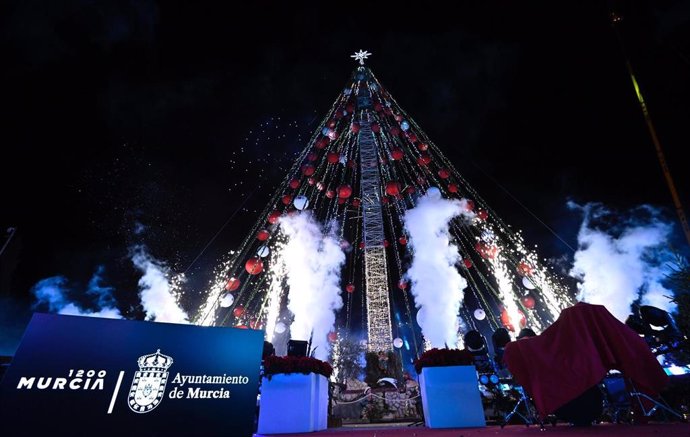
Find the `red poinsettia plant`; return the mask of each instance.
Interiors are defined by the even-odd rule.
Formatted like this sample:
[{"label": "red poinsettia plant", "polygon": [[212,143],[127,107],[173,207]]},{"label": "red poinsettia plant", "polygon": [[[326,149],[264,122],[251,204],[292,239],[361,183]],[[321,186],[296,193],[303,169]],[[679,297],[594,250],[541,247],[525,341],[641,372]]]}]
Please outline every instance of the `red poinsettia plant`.
[{"label": "red poinsettia plant", "polygon": [[465,349],[433,348],[423,353],[414,363],[415,369],[419,375],[424,367],[456,366],[465,365],[473,365],[474,361],[473,356],[470,351]]},{"label": "red poinsettia plant", "polygon": [[264,375],[269,378],[275,374],[281,374],[300,373],[305,374],[314,373],[322,375],[329,379],[334,370],[329,363],[310,357],[280,356],[267,356],[264,361]]}]

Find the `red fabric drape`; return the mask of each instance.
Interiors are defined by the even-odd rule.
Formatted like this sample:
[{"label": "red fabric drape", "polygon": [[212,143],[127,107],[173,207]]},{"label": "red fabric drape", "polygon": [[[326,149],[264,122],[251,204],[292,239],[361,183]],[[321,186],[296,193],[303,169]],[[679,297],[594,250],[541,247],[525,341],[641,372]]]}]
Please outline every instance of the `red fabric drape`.
[{"label": "red fabric drape", "polygon": [[634,382],[638,390],[652,396],[657,396],[668,382],[668,378],[646,343],[638,334],[614,317],[604,306],[584,303],[579,303],[563,310],[558,319],[539,336],[521,339],[507,344],[503,358],[515,381],[522,386],[533,399],[539,413],[543,418],[601,381],[610,369],[617,369]]}]

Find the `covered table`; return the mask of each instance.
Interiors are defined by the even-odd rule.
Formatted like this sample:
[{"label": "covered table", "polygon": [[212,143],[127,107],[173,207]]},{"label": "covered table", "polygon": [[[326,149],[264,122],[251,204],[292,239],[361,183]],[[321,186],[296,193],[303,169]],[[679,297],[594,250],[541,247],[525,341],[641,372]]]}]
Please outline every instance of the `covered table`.
[{"label": "covered table", "polygon": [[506,345],[503,359],[516,382],[522,386],[532,398],[540,415],[544,417],[585,392],[604,378],[609,370],[616,369],[635,384],[637,390],[653,397],[657,396],[668,382],[668,377],[653,355],[645,341],[634,331],[614,317],[604,306],[584,303],[579,303],[571,307],[564,309],[557,320],[540,335],[511,342]]}]

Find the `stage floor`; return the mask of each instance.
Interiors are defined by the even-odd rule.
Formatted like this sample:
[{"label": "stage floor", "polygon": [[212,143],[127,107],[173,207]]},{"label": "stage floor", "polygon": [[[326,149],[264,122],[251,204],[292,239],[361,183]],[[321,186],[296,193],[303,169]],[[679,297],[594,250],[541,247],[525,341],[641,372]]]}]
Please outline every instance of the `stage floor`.
[{"label": "stage floor", "polygon": [[[502,429],[498,426],[489,426],[482,428],[432,429],[421,426],[407,426],[407,424],[363,425],[350,425],[317,432],[293,434],[272,434],[281,437],[303,437],[307,436],[324,437],[344,437],[348,436],[359,437],[477,437],[500,436],[504,437],[519,436],[543,436],[547,435],[570,436],[601,436],[646,437],[654,436],[663,437],[690,437],[690,424],[684,423],[652,423],[641,425],[619,424],[599,424],[586,427],[576,427],[560,423],[555,426],[547,425],[542,432],[538,426],[510,425]],[[264,437],[256,433],[253,437]]]}]

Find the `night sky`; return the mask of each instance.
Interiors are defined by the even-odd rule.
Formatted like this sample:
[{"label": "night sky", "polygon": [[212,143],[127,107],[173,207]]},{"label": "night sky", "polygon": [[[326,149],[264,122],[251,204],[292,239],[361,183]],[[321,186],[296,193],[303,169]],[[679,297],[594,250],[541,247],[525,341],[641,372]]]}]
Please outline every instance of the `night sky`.
[{"label": "night sky", "polygon": [[[0,227],[19,230],[2,259],[2,326],[20,326],[28,320],[31,286],[43,278],[60,274],[85,284],[99,265],[121,301],[136,294],[136,276],[128,257],[128,247],[140,242],[177,272],[188,271],[192,277],[185,305],[193,312],[195,286],[206,281],[218,258],[241,241],[357,64],[348,56],[361,48],[374,53],[367,64],[396,99],[504,220],[516,227],[549,258],[573,253],[545,227],[550,227],[573,248],[581,216],[566,207],[566,202],[600,202],[623,211],[645,203],[663,209],[671,222],[679,223],[627,71],[622,47],[611,24],[607,2],[553,1],[475,2],[452,10],[427,4],[418,10],[396,3],[375,6],[339,3],[314,7],[263,2],[234,11],[218,7],[222,3],[130,1],[7,1],[0,6],[2,37],[0,211]],[[690,141],[690,2],[677,0],[621,1],[618,29],[643,92],[686,212],[690,214],[690,176],[684,150]],[[688,246],[678,225],[676,243]]]}]

